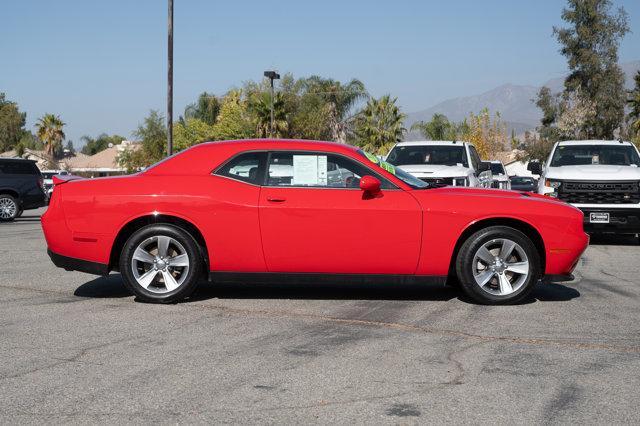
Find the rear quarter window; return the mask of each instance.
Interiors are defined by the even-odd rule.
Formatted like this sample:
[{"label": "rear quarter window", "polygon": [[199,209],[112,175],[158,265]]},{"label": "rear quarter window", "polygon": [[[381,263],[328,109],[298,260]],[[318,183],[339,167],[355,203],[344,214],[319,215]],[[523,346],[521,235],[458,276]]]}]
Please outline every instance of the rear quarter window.
[{"label": "rear quarter window", "polygon": [[4,162],[0,162],[0,173],[5,174],[35,175],[40,175],[39,170],[35,164],[30,162],[6,161]]}]

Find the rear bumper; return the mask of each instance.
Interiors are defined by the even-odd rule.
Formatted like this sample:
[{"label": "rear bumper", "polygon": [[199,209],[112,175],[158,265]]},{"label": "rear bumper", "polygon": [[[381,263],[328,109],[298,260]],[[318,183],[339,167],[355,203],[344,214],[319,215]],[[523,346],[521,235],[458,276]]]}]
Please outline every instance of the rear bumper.
[{"label": "rear bumper", "polygon": [[47,200],[44,192],[39,194],[29,195],[25,195],[22,199],[21,208],[24,210],[36,209],[45,206]]},{"label": "rear bumper", "polygon": [[58,254],[48,249],[47,252],[52,261],[55,265],[68,271],[78,271],[96,275],[109,275],[109,269],[108,265],[100,263],[69,257]]},{"label": "rear bumper", "polygon": [[[614,233],[625,234],[640,233],[640,208],[610,208],[578,207],[584,212],[584,226],[585,232],[592,233]],[[610,217],[610,223],[606,224],[593,224],[589,222],[589,217],[591,212],[605,213],[609,213]]]}]

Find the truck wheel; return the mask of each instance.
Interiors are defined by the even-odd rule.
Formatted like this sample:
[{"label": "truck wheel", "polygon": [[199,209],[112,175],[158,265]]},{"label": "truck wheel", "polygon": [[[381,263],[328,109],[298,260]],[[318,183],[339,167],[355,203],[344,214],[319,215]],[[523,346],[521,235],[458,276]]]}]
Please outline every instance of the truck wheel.
[{"label": "truck wheel", "polygon": [[495,305],[502,304],[512,304],[523,300],[530,294],[541,275],[539,254],[533,242],[524,234],[516,229],[504,226],[493,226],[481,230],[473,234],[464,242],[459,251],[456,262],[456,272],[462,288],[466,295],[479,303]]},{"label": "truck wheel", "polygon": [[18,215],[19,209],[17,200],[13,196],[6,194],[0,194],[0,222],[4,222],[13,221]]},{"label": "truck wheel", "polygon": [[196,289],[204,263],[198,245],[192,236],[181,228],[167,224],[159,224],[146,226],[137,231],[128,239],[123,248],[120,258],[120,270],[127,288],[143,301],[161,303],[170,303],[179,301],[189,296]]}]

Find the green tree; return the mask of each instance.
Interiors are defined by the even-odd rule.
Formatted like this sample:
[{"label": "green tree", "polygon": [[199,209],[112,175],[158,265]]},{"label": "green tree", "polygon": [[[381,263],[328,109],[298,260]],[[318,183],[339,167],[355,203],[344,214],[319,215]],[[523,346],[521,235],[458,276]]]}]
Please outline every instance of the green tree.
[{"label": "green tree", "polygon": [[214,140],[216,139],[215,126],[209,124],[199,119],[192,118],[184,121],[184,123],[180,122],[175,125],[173,133],[174,139],[174,149],[177,151],[183,150],[189,147],[202,142]]},{"label": "green tree", "polygon": [[457,130],[455,123],[450,122],[446,116],[442,114],[434,114],[431,120],[427,122],[422,121],[414,123],[411,127],[411,130],[418,130],[425,139],[437,141],[448,140],[453,140],[457,139]]},{"label": "green tree", "polygon": [[23,133],[23,128],[25,124],[26,117],[26,113],[20,112],[16,103],[6,100],[4,93],[0,93],[0,153],[11,149],[17,145]]},{"label": "green tree", "polygon": [[406,130],[403,126],[403,122],[406,116],[400,112],[399,108],[396,104],[398,98],[391,98],[389,94],[377,99],[370,99],[363,110],[359,113],[355,121],[355,142],[365,150],[373,153],[384,154],[396,143],[401,141]]},{"label": "green tree", "polygon": [[232,90],[224,97],[219,115],[216,123],[214,127],[215,139],[220,140],[245,139],[255,137],[254,125],[249,114],[246,101],[242,97],[242,91],[238,90]]},{"label": "green tree", "polygon": [[84,144],[81,150],[82,153],[88,155],[93,155],[106,149],[111,145],[117,145],[127,138],[117,135],[110,135],[103,133],[94,138],[87,135],[80,137]]},{"label": "green tree", "polygon": [[220,112],[221,104],[220,100],[215,95],[204,92],[199,95],[199,96],[196,102],[188,105],[185,109],[184,120],[179,120],[180,122],[191,119],[197,119],[209,125],[214,125]]},{"label": "green tree", "polygon": [[52,114],[45,114],[43,117],[39,118],[36,124],[37,134],[38,138],[44,143],[45,152],[48,158],[49,167],[56,167],[56,162],[55,154],[61,145],[62,141],[66,138],[63,129],[65,123],[61,120],[59,116]]},{"label": "green tree", "polygon": [[591,138],[613,139],[615,130],[620,128],[624,120],[625,93],[624,88],[624,74],[618,64],[618,48],[621,40],[629,30],[626,12],[621,7],[614,15],[611,11],[611,0],[568,0],[568,6],[562,11],[562,19],[570,25],[566,28],[554,28],[554,32],[561,46],[561,53],[567,58],[570,72],[565,81],[565,94],[576,93],[585,100],[585,104],[592,105],[595,109],[593,116],[587,118],[580,132]]},{"label": "green tree", "polygon": [[630,91],[628,103],[630,108],[629,114],[629,118],[632,135],[633,133],[640,142],[640,69],[634,77],[635,84],[634,88]]},{"label": "green tree", "polygon": [[73,141],[69,140],[66,145],[65,148],[71,155],[74,155],[76,151],[75,152],[75,148],[73,144]]},{"label": "green tree", "polygon": [[[264,138],[271,136],[271,94],[268,92],[260,92],[255,94],[250,98],[249,105],[249,112],[253,115],[255,124],[255,132],[257,137]],[[284,97],[279,91],[274,94],[273,106],[274,114],[274,122],[273,137],[279,138],[286,137],[289,126],[288,119],[285,107]]]},{"label": "green tree", "polygon": [[346,143],[349,123],[351,117],[350,114],[354,106],[361,100],[368,98],[368,94],[363,83],[357,79],[353,79],[344,85],[338,81],[317,76],[312,76],[304,80],[304,85],[308,94],[316,96],[323,101],[327,108],[325,112],[331,132],[331,139],[337,142]]}]

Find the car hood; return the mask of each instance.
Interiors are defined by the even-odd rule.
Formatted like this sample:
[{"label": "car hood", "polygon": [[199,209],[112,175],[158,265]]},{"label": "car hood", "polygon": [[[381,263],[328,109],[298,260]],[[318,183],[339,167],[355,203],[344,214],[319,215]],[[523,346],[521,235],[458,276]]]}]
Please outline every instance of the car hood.
[{"label": "car hood", "polygon": [[409,165],[395,166],[408,173],[418,177],[432,177],[436,178],[447,177],[465,177],[470,173],[470,169],[462,166],[432,165],[419,164],[414,165]]},{"label": "car hood", "polygon": [[601,180],[605,181],[612,180],[640,180],[640,168],[633,166],[596,165],[595,165],[577,165],[573,166],[549,167],[544,178],[563,180],[586,180],[593,181]]},{"label": "car hood", "polygon": [[417,194],[427,194],[431,192],[441,195],[459,196],[484,198],[515,199],[527,201],[569,205],[555,198],[528,192],[513,190],[505,190],[488,188],[462,187],[457,187],[449,186],[447,187],[426,189],[413,191]]}]

